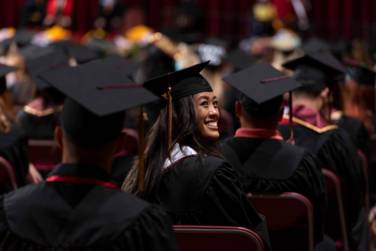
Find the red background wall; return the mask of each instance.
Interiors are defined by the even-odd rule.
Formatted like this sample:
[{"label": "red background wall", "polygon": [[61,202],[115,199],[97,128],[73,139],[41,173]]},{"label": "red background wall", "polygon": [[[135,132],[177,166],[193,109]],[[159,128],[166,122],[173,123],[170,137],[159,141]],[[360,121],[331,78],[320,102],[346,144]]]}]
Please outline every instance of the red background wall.
[{"label": "red background wall", "polygon": [[[346,38],[350,38],[354,36],[359,36],[376,40],[376,1],[372,0],[311,0],[312,6],[313,7],[310,13],[311,22],[315,32],[320,35],[329,39]],[[249,29],[249,16],[254,0],[198,0],[199,5],[205,14],[205,30],[208,34],[225,38],[240,38],[247,34]],[[171,22],[172,10],[178,1],[176,0],[122,0],[128,6],[139,6],[145,11],[146,15],[147,24],[155,28],[160,27]],[[74,29],[77,31],[85,31],[90,28],[98,9],[98,4],[96,0],[75,0]],[[5,0],[0,2],[0,27],[12,26],[16,25],[19,19],[19,15],[22,5],[25,0]],[[283,2],[289,0],[273,0],[278,4],[283,4]]]}]

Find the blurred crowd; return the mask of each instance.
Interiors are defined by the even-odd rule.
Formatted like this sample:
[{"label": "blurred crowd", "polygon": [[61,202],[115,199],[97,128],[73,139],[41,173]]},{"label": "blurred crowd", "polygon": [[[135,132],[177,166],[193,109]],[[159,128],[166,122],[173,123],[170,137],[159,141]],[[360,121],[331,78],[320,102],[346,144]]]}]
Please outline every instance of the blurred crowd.
[{"label": "blurred crowd", "polygon": [[[209,61],[209,65],[202,74],[208,80],[218,98],[221,116],[219,128],[222,139],[232,136],[239,125],[234,110],[234,102],[236,95],[222,79],[229,74],[258,62],[265,62],[291,77],[292,71],[282,66],[285,62],[303,55],[308,51],[328,51],[347,68],[347,73],[330,85],[329,91],[324,100],[323,116],[329,121],[336,122],[343,114],[361,122],[365,136],[351,135],[354,143],[366,157],[369,168],[369,194],[376,194],[376,144],[376,140],[375,59],[371,52],[369,44],[360,38],[347,41],[327,41],[316,36],[311,30],[309,18],[310,2],[305,0],[288,2],[291,10],[282,17],[278,13],[277,1],[257,0],[249,12],[251,26],[249,35],[239,40],[210,37],[203,31],[202,12],[194,1],[181,1],[174,12],[172,24],[167,27],[153,28],[146,25],[143,10],[139,8],[129,8],[120,1],[114,0],[99,0],[98,16],[92,26],[92,30],[83,35],[78,35],[71,31],[74,0],[28,0],[22,11],[19,27],[9,27],[0,29],[0,63],[12,67],[0,75],[1,82],[0,111],[0,135],[12,135],[9,140],[16,149],[9,152],[9,145],[0,145],[11,164],[19,169],[16,173],[18,185],[42,181],[43,176],[28,160],[24,147],[28,139],[53,139],[54,127],[60,123],[60,114],[64,100],[64,95],[36,77],[40,73],[65,65],[75,66],[110,55],[126,58],[134,69],[130,77],[134,82],[141,83],[158,76],[194,65],[200,62]],[[147,117],[146,124],[147,129],[153,124],[160,110],[160,103],[146,106]],[[128,112],[126,124],[127,129],[138,130],[138,110]],[[368,220],[372,222],[371,232],[376,236],[375,223],[375,210],[372,210]],[[120,170],[118,179],[123,181],[126,171]],[[124,164],[120,158],[118,162]]]}]

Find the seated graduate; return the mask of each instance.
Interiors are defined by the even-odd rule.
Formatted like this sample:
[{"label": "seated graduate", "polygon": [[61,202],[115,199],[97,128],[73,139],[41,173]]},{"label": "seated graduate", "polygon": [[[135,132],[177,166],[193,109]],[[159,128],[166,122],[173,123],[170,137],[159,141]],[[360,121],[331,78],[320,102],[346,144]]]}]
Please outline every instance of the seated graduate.
[{"label": "seated graduate", "polygon": [[134,193],[149,201],[159,204],[168,211],[176,224],[216,225],[241,226],[256,230],[262,237],[266,243],[265,247],[269,248],[268,235],[263,220],[249,203],[232,167],[220,157],[220,153],[216,149],[215,144],[219,137],[218,126],[219,115],[217,100],[208,82],[199,74],[208,63],[202,63],[185,69],[156,78],[145,83],[145,87],[154,93],[167,98],[167,106],[162,109],[156,122],[149,133],[145,154],[144,171],[138,168],[139,162],[135,164],[125,180],[123,187],[125,191]]},{"label": "seated graduate", "polygon": [[28,60],[28,71],[36,87],[36,97],[26,105],[23,108],[17,115],[17,120],[29,139],[54,139],[54,128],[60,124],[60,115],[65,97],[63,94],[41,79],[36,76],[51,69],[68,66],[68,58],[61,51],[51,50],[31,60]]},{"label": "seated graduate", "polygon": [[[285,67],[295,70],[294,78],[303,85],[293,92],[293,131],[295,144],[309,150],[316,155],[321,167],[333,171],[341,180],[342,190],[344,201],[346,223],[348,227],[348,236],[351,247],[355,249],[359,243],[361,238],[362,226],[366,226],[366,218],[364,210],[364,185],[362,171],[358,157],[356,148],[351,140],[350,136],[342,129],[330,122],[324,115],[323,109],[329,92],[327,85],[330,81],[330,77],[341,72],[334,64],[332,60],[328,60],[329,56],[325,52],[315,53],[315,58],[309,55],[304,56],[285,63]],[[283,125],[278,128],[286,139],[290,133],[290,126]]]},{"label": "seated graduate", "polygon": [[[14,171],[16,182],[18,187],[25,185],[31,180],[29,175],[30,171],[26,148],[27,146],[27,139],[25,136],[24,132],[14,121],[14,116],[12,110],[9,106],[7,99],[8,92],[7,87],[6,74],[15,70],[15,68],[6,65],[0,64],[0,155],[10,163]],[[0,194],[10,191],[11,187],[0,185]],[[37,176],[39,174],[32,168],[31,168]],[[35,178],[39,180],[36,176]]]},{"label": "seated graduate", "polygon": [[225,82],[239,91],[238,99],[235,104],[235,111],[240,123],[240,128],[236,131],[235,136],[224,141],[221,149],[225,158],[239,174],[239,178],[246,191],[255,194],[277,194],[285,192],[298,192],[309,198],[315,208],[315,243],[321,242],[323,235],[323,217],[326,205],[324,179],[315,157],[304,149],[285,142],[277,129],[280,120],[283,114],[283,93],[299,88],[300,84],[294,80],[285,76],[268,64],[256,64],[241,71],[224,78]]},{"label": "seated graduate", "polygon": [[156,97],[141,87],[129,89],[125,92],[97,88],[114,83],[129,83],[125,73],[127,65],[105,59],[91,62],[78,68],[65,68],[43,74],[41,77],[68,96],[62,112],[62,127],[56,128],[56,137],[63,150],[62,163],[50,174],[45,182],[35,185],[27,186],[0,198],[0,238],[1,250],[176,250],[176,245],[169,218],[161,209],[122,191],[110,179],[112,157],[119,145],[119,137],[124,121],[124,109],[154,100]]},{"label": "seated graduate", "polygon": [[[348,62],[347,68],[347,72],[344,84],[340,86],[343,99],[342,112],[338,125],[343,127],[352,137],[356,139],[358,149],[362,150],[362,152],[368,156],[370,155],[370,148],[369,135],[371,135],[375,132],[376,126],[373,118],[375,113],[375,93],[374,89],[376,73],[370,68],[368,66],[362,65],[355,61],[356,62]],[[347,121],[341,117],[347,118]],[[362,123],[359,125],[359,121]]]},{"label": "seated graduate", "polygon": [[[372,71],[367,71],[366,67],[356,67],[353,62],[346,59],[345,62],[347,65],[347,73],[336,76],[331,79],[329,87],[330,93],[330,102],[327,102],[327,109],[330,116],[329,120],[334,123],[339,127],[343,129],[348,133],[356,147],[368,158],[370,155],[370,137],[366,127],[365,126],[370,119],[362,122],[363,117],[371,117],[366,115],[368,113],[361,104],[364,102],[365,98],[362,94],[368,94],[366,93],[359,93],[356,82],[359,80],[370,83],[373,86],[375,77]],[[329,44],[321,40],[313,39],[308,39],[308,41],[303,49],[314,54],[323,50],[329,51]],[[359,116],[361,114],[364,116]]]}]

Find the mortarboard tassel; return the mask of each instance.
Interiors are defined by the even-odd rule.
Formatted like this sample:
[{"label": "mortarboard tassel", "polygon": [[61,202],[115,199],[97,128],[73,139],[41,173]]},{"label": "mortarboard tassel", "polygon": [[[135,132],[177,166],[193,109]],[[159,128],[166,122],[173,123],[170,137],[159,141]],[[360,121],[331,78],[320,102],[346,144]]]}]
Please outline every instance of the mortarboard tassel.
[{"label": "mortarboard tassel", "polygon": [[172,145],[172,99],[171,90],[171,86],[169,86],[166,94],[167,102],[167,141],[167,150],[168,158],[170,158],[170,153]]},{"label": "mortarboard tassel", "polygon": [[292,93],[290,90],[289,95],[289,120],[290,134],[288,140],[287,138],[287,142],[291,144],[295,144],[294,134],[293,127],[293,108],[292,104],[293,102]]},{"label": "mortarboard tassel", "polygon": [[139,144],[138,148],[139,153],[138,160],[138,191],[143,192],[144,190],[145,170],[144,156],[145,144],[145,114],[142,106],[140,109],[138,121],[138,126]]}]

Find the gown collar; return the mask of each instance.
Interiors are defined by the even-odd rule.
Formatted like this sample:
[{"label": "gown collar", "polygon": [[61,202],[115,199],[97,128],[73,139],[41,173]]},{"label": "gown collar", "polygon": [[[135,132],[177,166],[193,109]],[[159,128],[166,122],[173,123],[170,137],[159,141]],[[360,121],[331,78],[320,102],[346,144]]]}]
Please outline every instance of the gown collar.
[{"label": "gown collar", "polygon": [[276,130],[272,130],[259,128],[240,128],[236,131],[235,136],[237,138],[241,137],[250,138],[259,138],[266,139],[283,140],[283,138],[280,133]]},{"label": "gown collar", "polygon": [[196,155],[199,153],[192,148],[188,146],[182,146],[179,144],[175,144],[170,154],[171,158],[167,158],[164,163],[163,168],[164,169],[165,169],[179,160],[188,156]]}]

